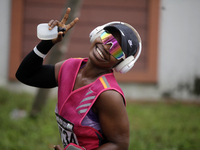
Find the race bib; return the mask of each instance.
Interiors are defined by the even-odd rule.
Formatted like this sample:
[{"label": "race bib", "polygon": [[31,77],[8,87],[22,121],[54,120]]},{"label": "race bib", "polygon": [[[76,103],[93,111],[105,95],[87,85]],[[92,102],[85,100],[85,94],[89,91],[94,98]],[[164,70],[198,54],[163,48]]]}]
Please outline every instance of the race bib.
[{"label": "race bib", "polygon": [[62,142],[64,147],[66,147],[69,143],[73,143],[77,145],[79,145],[78,142],[77,138],[75,134],[74,132],[73,134],[73,130],[74,124],[62,117],[58,114],[56,112],[56,117],[59,129]]}]

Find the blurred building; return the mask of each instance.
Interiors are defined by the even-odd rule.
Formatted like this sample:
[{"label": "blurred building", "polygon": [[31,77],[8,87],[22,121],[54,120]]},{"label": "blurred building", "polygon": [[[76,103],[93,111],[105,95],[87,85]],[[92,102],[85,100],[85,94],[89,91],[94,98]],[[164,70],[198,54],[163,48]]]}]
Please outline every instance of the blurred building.
[{"label": "blurred building", "polygon": [[[158,99],[162,97],[168,97],[182,99],[198,99],[200,94],[200,43],[200,29],[199,31],[200,21],[199,17],[200,15],[200,0],[110,0],[103,0],[99,1],[91,0],[84,0],[79,14],[80,20],[74,28],[66,54],[64,58],[77,57],[87,57],[90,46],[89,39],[89,34],[96,26],[104,24],[111,21],[119,21],[126,22],[134,26],[141,36],[143,44],[143,50],[140,58],[131,71],[123,75],[116,73],[116,77],[124,92],[127,98],[136,99]],[[1,22],[0,26],[1,36],[0,42],[1,46],[0,65],[1,69],[0,76],[0,86],[5,86],[16,90],[26,90],[30,91],[34,89],[18,82],[15,78],[15,72],[21,61],[25,56],[39,41],[36,35],[37,24],[47,22],[52,19],[61,20],[66,2],[66,0],[13,0],[0,0],[0,14]]]}]

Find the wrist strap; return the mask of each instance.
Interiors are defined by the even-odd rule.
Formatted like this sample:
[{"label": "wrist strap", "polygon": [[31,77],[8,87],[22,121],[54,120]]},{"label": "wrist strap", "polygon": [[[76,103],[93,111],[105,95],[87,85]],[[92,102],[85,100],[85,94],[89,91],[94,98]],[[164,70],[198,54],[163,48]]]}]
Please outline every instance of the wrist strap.
[{"label": "wrist strap", "polygon": [[46,55],[42,53],[38,50],[36,46],[35,46],[33,50],[34,50],[35,54],[44,59],[46,56]]},{"label": "wrist strap", "polygon": [[54,45],[52,42],[52,40],[43,40],[36,46],[35,46],[34,50],[35,54],[44,59],[46,55],[49,51]]}]

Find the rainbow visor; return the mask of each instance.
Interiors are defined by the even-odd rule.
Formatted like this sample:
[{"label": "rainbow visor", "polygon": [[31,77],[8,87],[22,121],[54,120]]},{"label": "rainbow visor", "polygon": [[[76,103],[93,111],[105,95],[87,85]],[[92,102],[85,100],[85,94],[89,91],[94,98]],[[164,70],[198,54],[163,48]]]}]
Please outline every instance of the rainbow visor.
[{"label": "rainbow visor", "polygon": [[118,60],[122,58],[125,59],[125,55],[124,52],[123,52],[121,47],[117,41],[112,34],[105,31],[105,32],[102,33],[100,37],[104,45],[107,44],[111,44],[111,46],[109,50],[109,53],[113,56]]}]

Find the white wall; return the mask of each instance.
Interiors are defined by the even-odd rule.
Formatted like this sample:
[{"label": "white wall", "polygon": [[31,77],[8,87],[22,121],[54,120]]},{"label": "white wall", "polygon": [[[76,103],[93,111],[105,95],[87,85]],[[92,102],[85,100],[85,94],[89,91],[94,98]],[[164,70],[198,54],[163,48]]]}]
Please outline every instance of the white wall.
[{"label": "white wall", "polygon": [[[187,86],[193,87],[194,80],[196,76],[200,78],[200,17],[200,0],[162,0],[161,3],[160,28],[160,32],[159,55],[159,66],[158,70],[159,74],[159,89],[163,92],[170,91],[173,96],[176,97],[187,98],[191,96],[187,91],[186,85]],[[179,88],[182,83],[182,90]]]},{"label": "white wall", "polygon": [[3,85],[7,83],[8,65],[9,50],[10,34],[10,14],[11,0],[0,0],[0,16],[1,21],[0,26],[0,35],[1,33],[0,40],[0,48],[1,46],[0,55],[0,69],[1,67],[0,76],[0,85]]},{"label": "white wall", "polygon": [[18,91],[25,91],[32,92],[32,93],[36,92],[36,88],[35,88],[28,86],[25,85],[18,82],[14,82],[10,83],[8,79],[9,56],[10,48],[10,34],[11,20],[11,9],[12,5],[11,4],[11,0],[0,0],[0,17],[1,21],[0,26],[0,48],[1,46],[0,53],[0,69],[1,67],[0,76],[0,87],[5,87],[11,90]]},{"label": "white wall", "polygon": [[143,99],[148,100],[161,98],[163,95],[184,100],[189,100],[200,99],[200,97],[195,95],[190,92],[193,88],[195,77],[198,77],[200,80],[200,0],[161,0],[160,7],[160,19],[158,54],[158,82],[156,85],[134,84],[120,84],[127,98],[138,99]]}]

